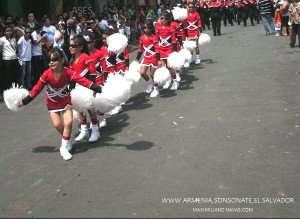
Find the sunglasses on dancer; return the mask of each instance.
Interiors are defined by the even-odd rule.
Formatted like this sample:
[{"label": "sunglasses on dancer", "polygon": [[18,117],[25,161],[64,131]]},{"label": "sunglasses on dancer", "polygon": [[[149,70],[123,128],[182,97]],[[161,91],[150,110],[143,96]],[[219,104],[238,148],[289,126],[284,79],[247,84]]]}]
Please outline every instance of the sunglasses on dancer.
[{"label": "sunglasses on dancer", "polygon": [[69,47],[72,48],[76,48],[80,47],[80,45],[74,44],[70,44]]},{"label": "sunglasses on dancer", "polygon": [[58,57],[53,57],[55,58],[52,58],[48,61],[52,62],[56,62],[60,60]]}]

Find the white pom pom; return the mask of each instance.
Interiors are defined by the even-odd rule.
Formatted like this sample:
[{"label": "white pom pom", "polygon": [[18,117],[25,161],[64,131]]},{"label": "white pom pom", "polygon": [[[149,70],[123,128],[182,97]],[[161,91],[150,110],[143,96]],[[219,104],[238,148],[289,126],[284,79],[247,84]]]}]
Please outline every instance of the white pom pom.
[{"label": "white pom pom", "polygon": [[104,113],[106,113],[110,111],[115,108],[116,104],[112,102],[107,99],[106,99],[102,93],[97,93],[93,103],[95,108],[96,109],[101,112]]},{"label": "white pom pom", "polygon": [[80,121],[79,117],[79,113],[75,110],[73,108],[73,120],[75,120]]},{"label": "white pom pom", "polygon": [[91,109],[93,106],[93,91],[89,89],[78,84],[77,84],[75,88],[71,92],[71,98],[73,106],[74,109],[79,112],[85,112],[88,110],[86,109]]},{"label": "white pom pom", "polygon": [[207,34],[203,33],[201,34],[200,35],[200,36],[198,40],[198,44],[201,46],[203,46],[209,44],[211,40],[210,36]]},{"label": "white pom pom", "polygon": [[122,53],[124,50],[128,45],[128,41],[127,37],[123,34],[117,33],[110,35],[107,40],[108,46],[108,50],[109,52],[118,53]]},{"label": "white pom pom", "polygon": [[102,93],[103,97],[116,106],[126,102],[130,97],[131,95],[131,87],[130,85],[124,77],[119,74],[108,74],[108,76],[107,80],[105,84],[102,88]]},{"label": "white pom pom", "polygon": [[162,68],[158,68],[155,72],[154,77],[154,83],[156,83],[160,86],[164,85],[167,81],[171,79],[171,76],[169,70],[165,67],[160,67]]},{"label": "white pom pom", "polygon": [[139,72],[140,70],[141,64],[138,62],[134,60],[134,62],[133,60],[129,66],[129,70],[130,72],[135,71]]},{"label": "white pom pom", "polygon": [[178,53],[176,52],[172,52],[168,57],[167,62],[169,67],[175,70],[180,70],[180,68],[182,68],[185,62],[185,58]]},{"label": "white pom pom", "polygon": [[13,87],[9,89],[4,91],[4,100],[7,107],[7,108],[11,110],[11,111],[18,112],[23,110],[23,108],[19,108],[18,105],[19,101],[29,95],[29,92],[25,89],[20,86],[20,87],[16,84],[13,83],[12,86]]},{"label": "white pom pom", "polygon": [[173,13],[174,20],[178,20],[182,21],[187,19],[188,14],[187,9],[178,7],[174,7],[173,11],[172,9],[172,15]]},{"label": "white pom pom", "polygon": [[185,61],[189,61],[192,57],[192,56],[191,52],[187,49],[183,48],[185,49],[181,49],[179,52],[179,53],[183,58],[184,56]]},{"label": "white pom pom", "polygon": [[125,71],[124,77],[131,85],[133,84],[137,84],[139,81],[141,77],[140,73],[136,71],[132,71],[128,70],[130,71]]},{"label": "white pom pom", "polygon": [[183,47],[189,50],[189,51],[193,51],[197,46],[195,41],[183,41]]},{"label": "white pom pom", "polygon": [[124,76],[127,81],[130,82],[132,83],[130,84],[138,83],[141,77],[140,72],[140,70],[141,64],[136,61],[132,61],[130,65],[129,66],[129,71],[126,71]]}]

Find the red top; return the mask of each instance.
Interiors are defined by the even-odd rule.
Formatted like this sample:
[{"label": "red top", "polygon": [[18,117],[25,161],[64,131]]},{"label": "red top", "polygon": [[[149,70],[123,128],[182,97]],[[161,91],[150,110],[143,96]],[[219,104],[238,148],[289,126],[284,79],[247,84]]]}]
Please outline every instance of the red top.
[{"label": "red top", "polygon": [[114,73],[115,71],[115,67],[110,59],[113,54],[112,52],[108,52],[107,47],[108,46],[103,45],[100,49],[101,52],[103,53],[104,57],[101,61],[102,71],[104,73]]},{"label": "red top", "polygon": [[176,41],[175,30],[173,26],[169,25],[170,26],[157,25],[156,30],[156,36],[159,41],[159,47],[172,47],[172,43],[176,43]]},{"label": "red top", "polygon": [[102,85],[104,81],[103,73],[102,72],[101,63],[102,61],[105,57],[103,51],[102,51],[98,49],[94,49],[94,50],[90,55],[90,56],[94,62],[95,63],[96,73],[97,73],[95,83],[98,85]]},{"label": "red top", "polygon": [[45,86],[47,86],[47,90],[45,96],[47,106],[49,110],[64,109],[67,104],[72,105],[71,100],[70,92],[68,88],[67,89],[68,84],[71,80],[81,85],[89,88],[92,84],[92,82],[81,76],[69,68],[63,68],[62,70],[61,77],[57,80],[54,76],[51,68],[44,71],[36,85],[33,88],[30,93],[30,97],[34,98],[42,91]]},{"label": "red top", "polygon": [[199,28],[202,27],[202,22],[200,16],[198,12],[194,12],[192,13],[188,13],[187,20],[187,24],[188,36],[190,37],[194,37],[199,35]]},{"label": "red top", "polygon": [[128,48],[125,48],[123,52],[122,53],[118,53],[116,57],[116,71],[123,70],[121,71],[125,71],[127,66],[126,67],[126,62],[127,58],[129,61],[129,53]]},{"label": "red top", "polygon": [[77,60],[72,62],[70,67],[78,74],[79,74],[82,76],[88,76],[86,75],[89,71],[89,74],[93,75],[97,75],[96,73],[95,64],[94,60],[88,55],[84,53],[81,53]]}]

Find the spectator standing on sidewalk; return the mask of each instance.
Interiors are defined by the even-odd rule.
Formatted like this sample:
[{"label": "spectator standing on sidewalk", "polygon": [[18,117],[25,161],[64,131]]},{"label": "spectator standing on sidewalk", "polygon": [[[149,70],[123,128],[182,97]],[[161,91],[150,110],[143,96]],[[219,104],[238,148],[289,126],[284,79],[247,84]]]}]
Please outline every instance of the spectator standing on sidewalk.
[{"label": "spectator standing on sidewalk", "polygon": [[262,20],[263,26],[266,33],[264,34],[269,35],[271,34],[275,35],[276,33],[274,24],[273,20],[272,13],[273,4],[271,0],[258,0],[259,9]]},{"label": "spectator standing on sidewalk", "polygon": [[18,81],[20,70],[20,66],[18,61],[17,52],[17,44],[16,40],[13,36],[14,32],[13,31],[13,27],[9,25],[6,25],[4,29],[4,36],[0,38],[0,54],[2,54],[2,70],[4,70],[0,72],[0,76],[2,80],[2,87],[0,87],[0,90],[3,91],[10,88],[12,84],[13,83],[17,83]]},{"label": "spectator standing on sidewalk", "polygon": [[31,68],[32,48],[32,44],[31,29],[30,27],[26,27],[24,36],[21,37],[18,41],[18,55],[20,59],[21,59],[23,63],[21,67],[21,71],[20,80],[19,80],[23,88],[30,89],[32,88],[31,81]]},{"label": "spectator standing on sidewalk", "polygon": [[300,49],[300,1],[298,0],[292,0],[290,5],[289,6],[289,12],[290,20],[292,24],[292,28],[291,37],[290,46],[292,49],[295,45],[296,41],[296,37],[298,34],[298,45]]},{"label": "spectator standing on sidewalk", "polygon": [[34,13],[29,13],[27,19],[28,19],[27,24],[33,31],[35,27],[35,20]]}]

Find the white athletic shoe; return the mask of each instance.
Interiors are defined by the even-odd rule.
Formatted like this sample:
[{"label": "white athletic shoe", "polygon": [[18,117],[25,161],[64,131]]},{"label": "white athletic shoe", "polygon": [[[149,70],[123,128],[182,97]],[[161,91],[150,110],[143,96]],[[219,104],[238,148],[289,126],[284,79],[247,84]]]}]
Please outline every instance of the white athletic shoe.
[{"label": "white athletic shoe", "polygon": [[185,62],[184,64],[184,68],[189,68],[190,67],[190,63],[189,62]]},{"label": "white athletic shoe", "polygon": [[87,129],[81,129],[80,133],[75,139],[76,142],[79,142],[89,138],[89,133]]},{"label": "white athletic shoe", "polygon": [[107,127],[107,123],[105,118],[104,118],[100,120],[99,123],[99,127],[102,128]]},{"label": "white athletic shoe", "polygon": [[116,106],[114,109],[109,112],[109,113],[111,116],[119,114],[122,110],[122,107],[120,106]]},{"label": "white athletic shoe", "polygon": [[153,91],[151,92],[150,97],[155,97],[159,96],[159,91],[157,87],[154,87]]},{"label": "white athletic shoe", "polygon": [[201,59],[199,58],[197,58],[195,62],[196,65],[197,63],[197,65],[201,63]]},{"label": "white athletic shoe", "polygon": [[64,160],[68,160],[72,159],[72,156],[69,152],[65,146],[61,146],[60,149],[60,153]]},{"label": "white athletic shoe", "polygon": [[171,87],[170,90],[177,90],[179,86],[179,82],[175,80],[174,79]]},{"label": "white athletic shoe", "polygon": [[145,92],[149,94],[150,93],[152,92],[153,88],[153,84],[151,80],[150,79],[147,83],[146,87]]},{"label": "white athletic shoe", "polygon": [[96,127],[92,127],[92,132],[90,137],[88,141],[91,143],[96,142],[100,139],[101,136],[99,130],[98,126]]},{"label": "white athletic shoe", "polygon": [[163,87],[163,89],[168,89],[170,86],[172,81],[170,80],[168,80]]},{"label": "white athletic shoe", "polygon": [[177,72],[176,75],[176,81],[180,82],[181,81],[180,72]]},{"label": "white athletic shoe", "polygon": [[67,145],[66,147],[69,152],[72,150],[72,145],[71,140],[70,140]]}]

